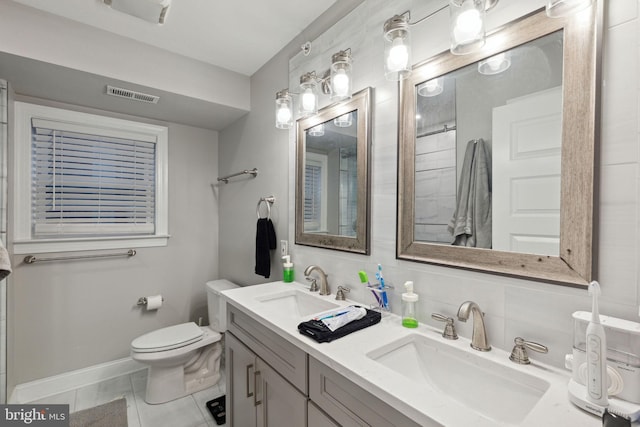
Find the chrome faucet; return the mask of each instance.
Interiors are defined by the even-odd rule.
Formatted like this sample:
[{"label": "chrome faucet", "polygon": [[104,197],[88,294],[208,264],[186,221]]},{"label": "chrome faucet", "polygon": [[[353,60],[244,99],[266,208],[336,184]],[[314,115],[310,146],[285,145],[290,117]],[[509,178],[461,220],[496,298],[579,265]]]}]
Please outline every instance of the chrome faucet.
[{"label": "chrome faucet", "polygon": [[304,274],[306,276],[310,276],[314,269],[320,277],[320,288],[319,295],[329,295],[330,293],[327,278],[327,274],[318,266],[310,265],[305,269]]},{"label": "chrome faucet", "polygon": [[466,322],[471,314],[473,314],[473,329],[471,347],[476,350],[481,351],[490,351],[491,347],[488,342],[483,316],[483,314],[478,305],[474,302],[470,301],[465,301],[459,308],[457,315],[459,320],[463,322]]}]

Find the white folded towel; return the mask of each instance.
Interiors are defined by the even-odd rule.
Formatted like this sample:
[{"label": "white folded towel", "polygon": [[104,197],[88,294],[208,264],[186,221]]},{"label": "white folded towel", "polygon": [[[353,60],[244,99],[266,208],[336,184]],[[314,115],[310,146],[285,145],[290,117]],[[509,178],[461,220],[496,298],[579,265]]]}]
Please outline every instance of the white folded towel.
[{"label": "white folded towel", "polygon": [[11,264],[9,254],[1,240],[0,241],[0,280],[4,279],[7,276],[12,272]]}]

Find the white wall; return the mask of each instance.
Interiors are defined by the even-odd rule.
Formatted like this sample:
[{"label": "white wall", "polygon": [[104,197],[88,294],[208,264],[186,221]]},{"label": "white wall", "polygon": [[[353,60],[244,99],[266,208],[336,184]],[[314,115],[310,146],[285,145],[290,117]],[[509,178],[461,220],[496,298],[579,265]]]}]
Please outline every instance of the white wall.
[{"label": "white wall", "polygon": [[[563,367],[564,354],[570,352],[572,341],[571,312],[591,309],[586,290],[400,260],[395,259],[397,175],[397,113],[398,93],[396,84],[384,80],[382,65],[382,29],[383,21],[410,8],[413,21],[438,8],[442,2],[369,0],[313,42],[311,56],[297,55],[290,63],[290,88],[304,71],[327,69],[331,53],[351,46],[354,58],[354,92],[369,85],[375,88],[372,155],[372,256],[363,256],[295,245],[293,251],[297,280],[303,281],[302,272],[306,265],[317,264],[330,273],[330,284],[334,292],[338,284],[351,286],[350,298],[369,303],[370,297],[359,284],[357,272],[363,268],[372,276],[377,263],[382,263],[386,280],[397,286],[389,300],[394,312],[400,313],[400,286],[407,280],[413,280],[420,297],[421,320],[440,329],[442,325],[430,319],[430,313],[437,312],[454,317],[460,304],[466,300],[476,301],[485,313],[491,345],[510,350],[515,336],[549,345],[550,351],[547,355],[534,354],[533,358]],[[639,222],[638,217],[639,192],[638,181],[638,74],[638,1],[606,1],[603,67],[602,126],[600,172],[596,178],[600,187],[599,215],[596,226],[600,236],[597,251],[599,271],[597,277],[603,289],[601,313],[638,321],[639,288],[638,269]],[[448,14],[447,10],[412,28],[413,61],[417,63],[448,48]],[[503,1],[487,16],[489,30],[545,5],[543,0],[525,2]],[[295,163],[294,132],[290,131],[289,143],[289,218],[294,218],[293,191]],[[471,322],[458,324],[459,334],[471,336]],[[294,225],[290,223],[288,236],[294,236]]]},{"label": "white wall", "polygon": [[[28,265],[22,262],[23,255],[12,256],[13,273],[8,280],[8,390],[17,384],[128,357],[132,339],[151,330],[207,316],[205,282],[218,277],[218,202],[210,184],[217,178],[218,132],[169,123],[158,123],[169,126],[169,242],[167,247],[139,249],[136,257],[56,262]],[[157,311],[145,313],[136,303],[139,297],[162,293],[165,299],[163,307]],[[62,107],[144,122],[144,119],[63,105]],[[36,99],[15,98],[24,101],[55,105],[59,104]],[[10,202],[13,196],[9,186]]]}]

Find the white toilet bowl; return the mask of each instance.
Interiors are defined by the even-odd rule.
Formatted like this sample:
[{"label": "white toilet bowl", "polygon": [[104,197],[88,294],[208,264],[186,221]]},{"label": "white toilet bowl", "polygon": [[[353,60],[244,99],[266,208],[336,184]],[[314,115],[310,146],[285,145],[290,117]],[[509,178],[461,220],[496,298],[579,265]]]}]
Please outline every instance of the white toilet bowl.
[{"label": "white toilet bowl", "polygon": [[200,327],[192,322],[167,327],[142,335],[131,342],[131,358],[149,366],[145,401],[150,404],[164,403],[193,393],[215,385],[220,380],[220,362],[222,354],[221,333],[226,330],[226,313],[225,302],[220,291],[237,287],[237,285],[225,280],[207,282],[208,307],[210,326]]}]

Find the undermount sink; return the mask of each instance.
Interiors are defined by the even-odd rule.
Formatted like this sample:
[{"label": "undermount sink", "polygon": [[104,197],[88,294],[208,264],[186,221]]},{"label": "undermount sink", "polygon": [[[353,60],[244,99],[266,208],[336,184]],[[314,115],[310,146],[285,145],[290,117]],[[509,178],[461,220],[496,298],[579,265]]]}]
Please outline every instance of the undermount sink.
[{"label": "undermount sink", "polygon": [[368,357],[412,381],[425,385],[447,396],[479,414],[492,420],[516,424],[520,423],[534,407],[550,386],[547,381],[487,358],[485,353],[462,349],[422,335],[411,334],[369,352]]},{"label": "undermount sink", "polygon": [[278,312],[296,317],[304,317],[327,310],[339,307],[339,305],[327,299],[313,295],[307,292],[294,289],[282,292],[255,298],[262,303],[278,310]]}]

